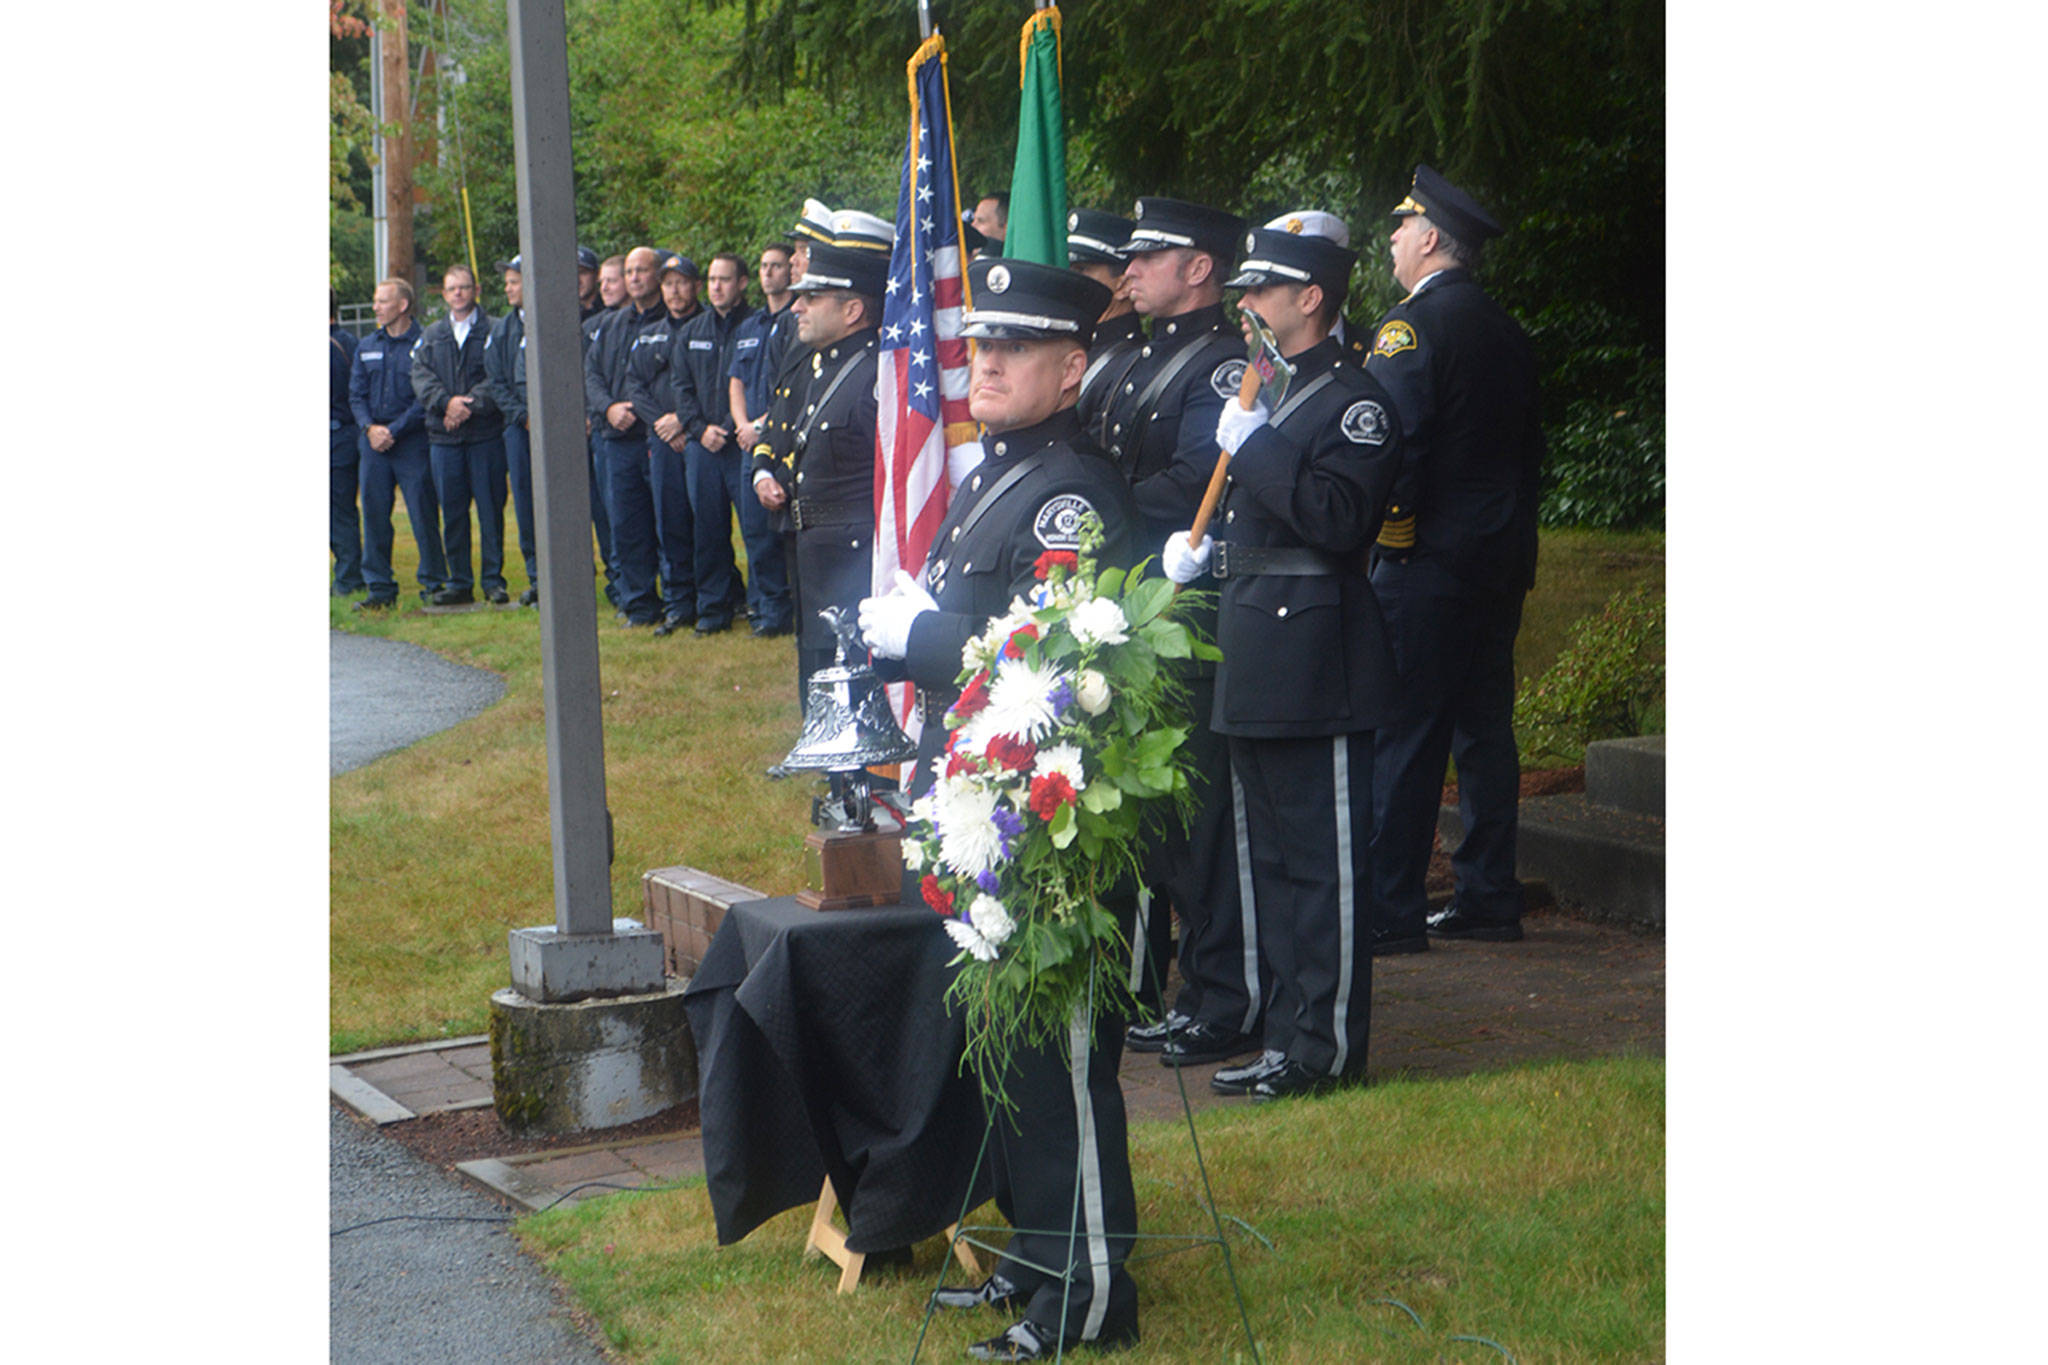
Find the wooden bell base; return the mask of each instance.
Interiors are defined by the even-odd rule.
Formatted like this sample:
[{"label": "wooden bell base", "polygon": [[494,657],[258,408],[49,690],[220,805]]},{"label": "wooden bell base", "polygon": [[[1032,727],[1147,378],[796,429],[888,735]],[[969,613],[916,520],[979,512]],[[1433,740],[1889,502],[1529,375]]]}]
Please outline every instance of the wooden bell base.
[{"label": "wooden bell base", "polygon": [[899,834],[874,831],[811,830],[804,842],[814,887],[797,893],[798,904],[816,910],[841,910],[897,904],[901,894],[904,871]]}]

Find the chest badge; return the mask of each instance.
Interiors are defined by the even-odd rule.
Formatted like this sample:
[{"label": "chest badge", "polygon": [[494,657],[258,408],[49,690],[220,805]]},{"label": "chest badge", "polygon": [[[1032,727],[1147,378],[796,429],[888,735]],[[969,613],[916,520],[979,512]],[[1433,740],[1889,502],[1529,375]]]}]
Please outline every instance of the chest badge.
[{"label": "chest badge", "polygon": [[1210,377],[1211,389],[1227,401],[1237,398],[1247,363],[1241,357],[1224,362],[1216,367]]},{"label": "chest badge", "polygon": [[1055,496],[1043,505],[1034,520],[1033,533],[1039,543],[1049,549],[1079,550],[1082,519],[1094,511],[1091,503],[1081,495],[1068,493]]},{"label": "chest badge", "polygon": [[1354,444],[1377,446],[1384,444],[1389,434],[1390,426],[1386,412],[1380,403],[1372,400],[1360,400],[1347,408],[1341,420],[1340,427],[1345,437]]}]

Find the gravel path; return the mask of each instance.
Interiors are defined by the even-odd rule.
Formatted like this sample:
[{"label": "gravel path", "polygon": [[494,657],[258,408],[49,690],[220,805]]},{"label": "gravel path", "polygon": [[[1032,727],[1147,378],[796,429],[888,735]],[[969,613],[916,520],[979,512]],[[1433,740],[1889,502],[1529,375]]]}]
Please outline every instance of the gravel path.
[{"label": "gravel path", "polygon": [[[557,1282],[520,1249],[506,1222],[428,1221],[408,1219],[342,1232],[330,1242],[330,1359],[335,1362],[433,1362],[437,1365],[603,1365],[604,1357],[572,1321]],[[505,1219],[507,1208],[412,1155],[337,1105],[330,1111],[330,1232],[396,1214]]]},{"label": "gravel path", "polygon": [[330,776],[339,775],[479,714],[503,696],[504,680],[485,670],[456,664],[414,644],[330,631]]},{"label": "gravel path", "polygon": [[[330,1233],[330,1303],[330,1360],[375,1365],[427,1361],[442,1365],[603,1365],[604,1356],[572,1321],[558,1283],[518,1246],[506,1221],[397,1221],[341,1231],[397,1213],[508,1220],[508,1208],[413,1154],[337,1105],[330,1110]],[[504,694],[503,680],[486,671],[454,664],[412,644],[331,632],[330,675],[331,774],[340,774],[480,713]]]}]

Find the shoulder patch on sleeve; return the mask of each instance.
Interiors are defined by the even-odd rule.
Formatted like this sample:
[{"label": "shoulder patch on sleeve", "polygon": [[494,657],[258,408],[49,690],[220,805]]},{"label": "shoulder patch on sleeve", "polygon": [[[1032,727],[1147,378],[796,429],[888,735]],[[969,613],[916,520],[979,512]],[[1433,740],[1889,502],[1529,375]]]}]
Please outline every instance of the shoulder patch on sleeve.
[{"label": "shoulder patch on sleeve", "polygon": [[1385,409],[1379,402],[1370,399],[1354,402],[1343,414],[1340,426],[1345,437],[1354,444],[1377,446],[1384,444],[1390,431],[1390,425]]},{"label": "shoulder patch on sleeve", "polygon": [[1224,361],[1214,369],[1210,377],[1210,385],[1219,396],[1227,400],[1237,397],[1247,362],[1241,358]]},{"label": "shoulder patch on sleeve", "polygon": [[1372,353],[1390,357],[1406,350],[1414,349],[1417,344],[1416,333],[1408,322],[1396,319],[1384,324],[1377,335]]},{"label": "shoulder patch on sleeve", "polygon": [[1087,499],[1079,494],[1062,493],[1044,502],[1034,520],[1032,532],[1040,544],[1049,549],[1079,550],[1080,530],[1083,518],[1095,510]]}]

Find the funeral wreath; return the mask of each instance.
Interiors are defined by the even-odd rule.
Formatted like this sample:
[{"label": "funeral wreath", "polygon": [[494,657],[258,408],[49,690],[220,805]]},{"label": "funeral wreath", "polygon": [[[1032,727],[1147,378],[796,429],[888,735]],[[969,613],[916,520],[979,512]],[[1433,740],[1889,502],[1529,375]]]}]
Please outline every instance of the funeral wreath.
[{"label": "funeral wreath", "polygon": [[1013,1051],[1068,1038],[1072,1029],[1129,1008],[1127,945],[1116,916],[1102,902],[1113,886],[1138,884],[1142,838],[1168,820],[1185,821],[1193,802],[1185,743],[1190,727],[1185,690],[1161,660],[1221,657],[1187,622],[1189,601],[1165,578],[1145,576],[1145,567],[1096,569],[1101,526],[1091,515],[1078,551],[1047,551],[1036,562],[1037,584],[963,648],[959,698],[944,716],[947,737],[931,790],[913,804],[902,850],[925,898],[959,948],[947,1006],[965,1017],[965,1060],[994,1102],[1008,1106],[1001,1079]]}]

